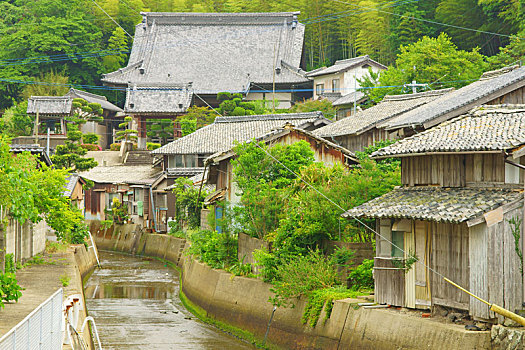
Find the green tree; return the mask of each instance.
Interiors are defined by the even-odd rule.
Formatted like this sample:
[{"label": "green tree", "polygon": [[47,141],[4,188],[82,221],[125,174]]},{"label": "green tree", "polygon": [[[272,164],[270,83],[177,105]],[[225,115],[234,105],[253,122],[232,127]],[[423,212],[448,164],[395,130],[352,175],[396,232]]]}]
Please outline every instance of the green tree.
[{"label": "green tree", "polygon": [[147,134],[148,138],[159,138],[162,145],[166,144],[168,138],[173,136],[173,121],[170,119],[148,119],[147,121],[150,125]]},{"label": "green tree", "polygon": [[[399,94],[412,91],[404,90],[402,86],[415,80],[419,83],[428,83],[430,88],[459,87],[466,85],[477,79],[488,67],[482,55],[475,49],[471,51],[458,50],[447,35],[443,33],[436,38],[424,37],[415,43],[402,47],[394,65],[380,75],[378,79],[378,84],[371,89],[364,89],[363,91],[371,101],[378,102],[387,94]],[[369,76],[359,81],[362,87],[367,87],[374,84],[374,77]]]},{"label": "green tree", "polygon": [[138,139],[137,138],[138,131],[131,128],[132,117],[128,116],[124,117],[124,122],[119,124],[119,128],[120,128],[125,130],[121,130],[117,131],[116,136],[117,134],[117,140],[123,140],[126,142],[134,140]]},{"label": "green tree", "polygon": [[332,102],[327,99],[322,99],[320,100],[308,100],[301,102],[297,103],[288,110],[292,113],[299,113],[310,112],[321,111],[326,118],[330,119],[334,119],[336,112],[336,108],[332,104]]},{"label": "green tree", "polygon": [[83,135],[79,128],[88,121],[101,121],[103,111],[99,103],[89,103],[82,99],[74,99],[73,102],[74,111],[72,116],[67,118],[70,123],[67,124],[67,139],[64,145],[58,145],[55,153],[51,158],[54,164],[58,167],[69,169],[76,171],[85,171],[99,165],[93,158],[82,157],[87,153],[87,149],[83,148],[81,145]]},{"label": "green tree", "polygon": [[124,52],[128,50],[128,37],[120,27],[117,27],[113,32],[111,37],[109,38],[107,47],[107,51],[111,53],[116,53],[118,54],[106,56],[102,58],[105,72],[111,72],[115,71],[124,66],[127,60],[127,54]]},{"label": "green tree", "polygon": [[18,103],[7,109],[2,117],[3,124],[3,128],[2,132],[8,136],[14,137],[21,136],[30,136],[32,131],[34,122],[34,118],[26,114],[28,103],[27,101],[22,101],[24,102]]},{"label": "green tree", "polygon": [[292,183],[297,176],[287,169],[293,169],[297,171],[313,162],[313,152],[306,141],[301,141],[290,145],[282,145],[278,144],[270,148],[263,143],[250,142],[237,145],[235,151],[238,157],[232,161],[233,166],[234,180],[238,185],[241,192],[241,205],[234,209],[236,217],[235,221],[242,227],[245,233],[262,238],[277,228],[282,217],[286,196],[286,187]]}]

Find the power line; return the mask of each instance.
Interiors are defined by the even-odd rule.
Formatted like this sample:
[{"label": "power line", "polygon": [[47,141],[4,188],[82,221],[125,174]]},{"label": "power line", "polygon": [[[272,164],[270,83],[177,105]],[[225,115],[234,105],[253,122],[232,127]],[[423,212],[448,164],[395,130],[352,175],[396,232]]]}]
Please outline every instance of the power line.
[{"label": "power line", "polygon": [[[428,23],[465,30],[486,34],[499,36],[511,38],[515,36],[510,35],[481,30],[470,28],[454,25],[439,22],[420,18],[398,14],[392,12],[381,10],[377,8],[373,8],[354,4],[347,2],[339,0],[331,0],[333,1],[345,4],[352,6],[371,10],[388,14],[404,18],[411,19]],[[523,37],[519,39],[524,39]]]},{"label": "power line", "polygon": [[119,27],[132,39],[133,39],[133,35],[132,37],[121,25],[106,12],[95,0],[92,0],[93,3],[102,11]]}]

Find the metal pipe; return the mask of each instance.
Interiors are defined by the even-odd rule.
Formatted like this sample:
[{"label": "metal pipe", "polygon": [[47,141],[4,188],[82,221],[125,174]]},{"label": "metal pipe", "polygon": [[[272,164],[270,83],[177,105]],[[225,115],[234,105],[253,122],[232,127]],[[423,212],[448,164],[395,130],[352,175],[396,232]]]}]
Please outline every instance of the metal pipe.
[{"label": "metal pipe", "polygon": [[521,169],[525,169],[525,165],[522,165],[511,161],[507,159],[504,160],[504,162],[517,167]]},{"label": "metal pipe", "polygon": [[90,321],[92,325],[92,332],[94,332],[95,338],[97,342],[98,346],[98,349],[102,350],[102,346],[100,340],[97,328],[95,322],[95,321],[91,316],[87,316],[84,320],[84,321],[81,328],[81,332],[83,333],[86,325],[88,321]]},{"label": "metal pipe", "polygon": [[271,316],[268,323],[267,328],[263,341],[263,346],[265,345],[269,332],[270,326],[274,316],[274,314],[277,308],[278,307],[274,306]]}]

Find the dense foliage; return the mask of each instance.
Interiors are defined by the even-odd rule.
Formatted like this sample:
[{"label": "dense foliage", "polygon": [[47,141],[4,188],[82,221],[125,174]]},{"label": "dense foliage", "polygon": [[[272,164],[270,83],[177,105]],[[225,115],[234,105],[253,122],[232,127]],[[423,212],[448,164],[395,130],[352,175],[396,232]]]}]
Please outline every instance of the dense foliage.
[{"label": "dense foliage", "polygon": [[41,163],[37,168],[37,159],[28,153],[23,153],[14,157],[10,151],[8,140],[0,136],[0,204],[9,215],[23,223],[28,220],[36,224],[44,218],[48,225],[55,231],[58,238],[71,243],[83,243],[87,230],[81,211],[71,206],[68,199],[62,195],[68,174],[66,169],[50,168]]}]

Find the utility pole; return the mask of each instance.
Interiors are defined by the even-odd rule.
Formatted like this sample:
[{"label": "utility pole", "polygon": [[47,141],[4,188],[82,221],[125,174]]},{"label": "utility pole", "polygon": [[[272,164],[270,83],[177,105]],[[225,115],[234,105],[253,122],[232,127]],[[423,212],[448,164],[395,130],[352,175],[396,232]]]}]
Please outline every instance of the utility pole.
[{"label": "utility pole", "polygon": [[353,113],[354,118],[356,114],[356,110],[357,94],[357,85],[356,74],[354,70],[354,96]]},{"label": "utility pole", "polygon": [[417,93],[417,88],[420,87],[428,87],[428,84],[424,83],[417,83],[416,80],[413,80],[412,83],[408,84],[404,84],[404,87],[412,88],[412,93]]}]

